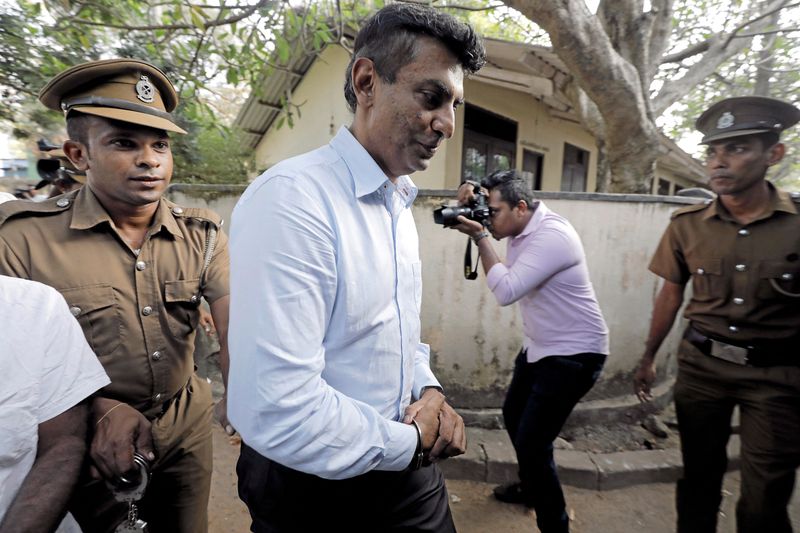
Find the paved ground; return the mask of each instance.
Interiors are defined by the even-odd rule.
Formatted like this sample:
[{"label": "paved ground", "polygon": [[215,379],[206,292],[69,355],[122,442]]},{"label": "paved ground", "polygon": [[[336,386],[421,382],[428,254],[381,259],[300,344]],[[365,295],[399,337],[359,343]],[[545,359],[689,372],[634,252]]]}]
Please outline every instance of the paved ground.
[{"label": "paved ground", "polygon": [[[566,497],[574,519],[572,526],[573,533],[672,533],[674,529],[674,483],[652,483],[615,490],[595,491],[565,486]],[[535,532],[534,517],[522,507],[499,503],[491,497],[492,484],[471,481],[448,480],[447,484],[451,497],[451,507],[459,533],[496,533]],[[210,533],[247,533],[250,522],[246,509],[236,495],[235,461],[238,456],[238,443],[230,441],[223,431],[215,426],[214,433],[215,459],[210,508]],[[733,516],[734,505],[738,494],[739,474],[735,471],[727,476],[725,483],[725,495],[719,533],[731,533],[735,531]],[[800,532],[800,487],[797,487],[791,509],[794,529]]]}]

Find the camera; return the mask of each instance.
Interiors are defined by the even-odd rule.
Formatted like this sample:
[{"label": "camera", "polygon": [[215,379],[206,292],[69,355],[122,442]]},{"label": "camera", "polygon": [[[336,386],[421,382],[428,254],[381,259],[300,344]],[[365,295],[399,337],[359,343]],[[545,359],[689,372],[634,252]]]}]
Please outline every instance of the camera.
[{"label": "camera", "polygon": [[474,187],[475,195],[466,206],[452,206],[444,205],[433,211],[434,222],[445,227],[451,227],[459,224],[458,217],[463,215],[468,219],[477,221],[486,226],[490,217],[490,209],[488,203],[488,195],[479,188],[481,187]]}]

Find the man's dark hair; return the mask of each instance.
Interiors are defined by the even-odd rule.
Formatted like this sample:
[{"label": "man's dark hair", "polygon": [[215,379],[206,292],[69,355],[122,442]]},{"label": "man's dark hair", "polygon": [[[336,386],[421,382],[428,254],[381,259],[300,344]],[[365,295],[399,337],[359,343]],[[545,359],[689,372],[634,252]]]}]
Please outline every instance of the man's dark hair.
[{"label": "man's dark hair", "polygon": [[72,111],[67,115],[66,122],[66,126],[68,137],[72,140],[80,142],[88,148],[88,131],[90,119],[90,116],[86,114]]},{"label": "man's dark hair", "polygon": [[499,191],[501,199],[513,207],[521,200],[524,200],[529,207],[532,206],[535,201],[533,193],[528,182],[524,179],[514,170],[503,170],[492,173],[481,180],[481,186],[491,191],[495,190]]},{"label": "man's dark hair", "polygon": [[761,143],[763,149],[766,150],[770,148],[776,144],[780,141],[780,136],[778,132],[768,131],[770,132],[765,132],[754,135]]},{"label": "man's dark hair", "polygon": [[349,111],[355,112],[357,101],[352,84],[351,73],[354,62],[363,56],[372,60],[381,79],[390,84],[395,82],[397,72],[415,59],[418,48],[418,38],[426,35],[437,40],[456,56],[466,74],[476,73],[485,64],[485,50],[482,42],[471,26],[459,21],[452,16],[427,6],[410,3],[396,3],[384,7],[369,18],[362,27],[355,39],[353,55],[346,69],[344,92]]}]

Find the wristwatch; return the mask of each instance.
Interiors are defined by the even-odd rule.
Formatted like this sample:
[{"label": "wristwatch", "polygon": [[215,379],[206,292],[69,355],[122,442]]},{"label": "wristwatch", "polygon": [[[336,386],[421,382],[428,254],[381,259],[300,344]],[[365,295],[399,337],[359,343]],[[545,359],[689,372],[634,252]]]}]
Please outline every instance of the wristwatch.
[{"label": "wristwatch", "polygon": [[476,245],[482,239],[490,236],[490,233],[485,230],[471,238]]}]

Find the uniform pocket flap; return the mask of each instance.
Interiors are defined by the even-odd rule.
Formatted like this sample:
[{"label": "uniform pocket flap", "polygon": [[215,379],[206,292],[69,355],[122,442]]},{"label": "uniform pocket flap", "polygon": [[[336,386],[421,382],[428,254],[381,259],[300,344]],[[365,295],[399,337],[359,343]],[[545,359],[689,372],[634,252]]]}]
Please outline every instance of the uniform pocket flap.
[{"label": "uniform pocket flap", "polygon": [[95,285],[64,289],[59,291],[67,302],[73,315],[80,316],[88,313],[94,311],[115,305],[115,298],[114,291],[111,285],[107,284],[99,284]]},{"label": "uniform pocket flap", "polygon": [[170,303],[198,303],[200,296],[200,281],[198,277],[197,279],[187,280],[165,281],[165,302]]},{"label": "uniform pocket flap", "polygon": [[699,275],[701,276],[706,274],[719,275],[721,274],[721,260],[718,258],[694,258],[689,264],[692,275]]},{"label": "uniform pocket flap", "polygon": [[764,261],[760,264],[759,271],[759,276],[763,279],[777,279],[785,281],[800,280],[800,264],[794,263],[790,263],[783,261]]}]

